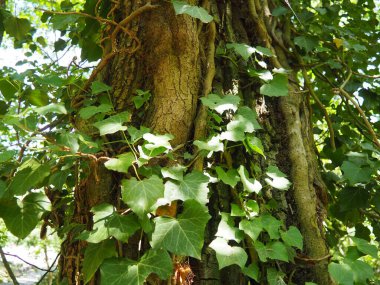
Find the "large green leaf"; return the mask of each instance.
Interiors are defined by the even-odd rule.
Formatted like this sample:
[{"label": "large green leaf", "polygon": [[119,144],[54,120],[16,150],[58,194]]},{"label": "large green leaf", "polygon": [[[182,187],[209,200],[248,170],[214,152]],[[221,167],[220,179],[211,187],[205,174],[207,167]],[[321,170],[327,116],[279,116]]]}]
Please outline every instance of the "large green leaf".
[{"label": "large green leaf", "polygon": [[302,235],[299,230],[295,227],[294,226],[290,226],[288,230],[288,231],[285,232],[281,231],[281,237],[282,239],[287,245],[296,247],[301,250],[303,249],[303,239]]},{"label": "large green leaf", "polygon": [[166,250],[152,250],[152,249],[145,253],[139,261],[135,261],[128,259],[114,258],[105,260],[100,269],[101,275],[101,285],[143,285],[146,279],[151,273],[155,273],[163,280],[167,279],[172,272],[172,261]]},{"label": "large green leaf", "polygon": [[226,173],[220,166],[216,166],[215,169],[219,179],[224,183],[231,186],[231,187],[235,187],[236,185],[240,180],[238,173],[236,169],[229,169]]},{"label": "large green leaf", "polygon": [[218,237],[216,239],[211,242],[209,246],[213,249],[214,249],[216,253],[216,257],[218,261],[219,266],[219,270],[230,265],[235,264],[239,266],[241,267],[239,268],[244,268],[246,262],[248,258],[248,257],[244,249],[238,246],[230,246],[226,240],[222,238]]},{"label": "large green leaf", "polygon": [[135,157],[133,153],[129,152],[127,153],[119,154],[117,158],[112,158],[110,159],[104,164],[107,169],[124,173],[128,173],[130,166],[132,166],[133,162],[135,161]]},{"label": "large green leaf", "polygon": [[279,229],[282,225],[282,222],[274,217],[267,213],[265,214],[264,214],[260,217],[263,227],[268,233],[271,239],[279,239],[280,237]]},{"label": "large green leaf", "polygon": [[354,283],[354,275],[349,265],[345,264],[330,263],[328,267],[328,272],[329,270],[330,275],[334,281],[341,285],[353,285]]},{"label": "large green leaf", "polygon": [[260,93],[263,95],[272,96],[270,97],[287,96],[288,94],[288,79],[286,75],[282,74],[276,74],[270,82],[262,85],[260,89]]},{"label": "large green leaf", "polygon": [[41,216],[44,211],[49,210],[49,201],[45,195],[41,193],[30,193],[21,199],[14,198],[10,200],[6,200],[0,201],[0,216],[4,221],[8,230],[14,235],[19,238],[23,239],[28,236],[31,232],[37,225],[40,220]]},{"label": "large green leaf", "polygon": [[255,48],[250,46],[246,44],[238,43],[229,43],[225,46],[229,49],[232,49],[245,60],[247,61],[250,57],[251,55],[257,51]]},{"label": "large green leaf", "polygon": [[355,261],[349,263],[349,267],[350,266],[354,276],[354,279],[355,283],[360,284],[366,284],[366,280],[373,278],[374,274],[374,269],[367,263],[363,261],[359,260],[355,260]]},{"label": "large green leaf", "polygon": [[123,124],[130,121],[130,117],[131,117],[130,113],[126,111],[110,117],[104,120],[94,123],[94,126],[99,129],[100,135],[102,136],[107,134],[111,134],[120,131],[124,131],[128,128],[125,126],[123,126]]},{"label": "large green leaf", "polygon": [[240,242],[244,237],[242,231],[235,227],[234,222],[234,220],[229,213],[221,213],[221,219],[218,226],[217,232],[214,236],[220,237],[226,240],[233,240],[237,242]]},{"label": "large green leaf", "polygon": [[294,38],[294,43],[301,48],[302,48],[307,52],[309,52],[316,48],[318,44],[318,38],[309,36],[299,36]]},{"label": "large green leaf", "polygon": [[365,254],[371,255],[373,258],[377,258],[378,254],[378,251],[376,246],[363,239],[355,237],[350,237],[352,240],[356,245],[359,251],[360,251]]},{"label": "large green leaf", "polygon": [[1,79],[0,82],[0,91],[4,98],[8,101],[12,100],[14,97],[17,91],[17,88],[13,82],[7,79]]},{"label": "large green leaf", "polygon": [[112,110],[112,106],[109,104],[102,104],[98,106],[90,106],[80,109],[79,114],[82,118],[86,120],[99,113],[107,113],[111,111]]},{"label": "large green leaf", "polygon": [[349,161],[344,161],[341,167],[341,168],[343,172],[343,177],[348,180],[350,185],[353,185],[357,183],[366,183],[370,182],[372,173],[374,171],[369,166],[365,167],[362,167],[353,162]]},{"label": "large green leaf", "polygon": [[220,136],[218,135],[215,136],[212,137],[212,138],[205,142],[206,141],[202,141],[198,140],[194,141],[194,145],[198,147],[200,151],[201,150],[206,150],[212,152],[224,151],[224,146],[220,139]]},{"label": "large green leaf", "polygon": [[153,248],[163,248],[172,252],[173,253],[178,255],[189,256],[199,259],[201,258],[201,252],[204,241],[204,232],[207,221],[211,218],[206,207],[193,200],[189,200],[184,203],[184,211],[179,215],[177,219],[174,218],[160,217],[154,219],[155,223],[155,229],[152,235],[152,239],[151,244]]},{"label": "large green leaf", "polygon": [[48,113],[67,114],[67,111],[64,105],[65,104],[51,104],[37,108],[34,109],[38,114],[43,115],[47,114]]},{"label": "large green leaf", "polygon": [[265,178],[265,180],[268,184],[277,189],[282,190],[288,190],[291,185],[290,181],[286,178],[287,176],[283,173],[275,166],[270,165],[267,169],[266,174],[270,178]]},{"label": "large green leaf", "polygon": [[162,179],[154,175],[149,178],[138,181],[134,177],[128,180],[123,179],[122,184],[122,200],[140,217],[149,212],[155,210],[152,207],[156,202],[159,198],[163,198],[164,194],[164,185]]},{"label": "large green leaf", "polygon": [[31,29],[31,25],[28,19],[15,17],[11,16],[12,17],[6,17],[3,22],[5,30],[9,35],[13,37],[17,40],[22,40],[28,33]]},{"label": "large green leaf", "polygon": [[74,133],[64,132],[57,136],[57,143],[66,147],[69,148],[72,153],[76,153],[79,150],[78,135]]},{"label": "large green leaf", "polygon": [[209,94],[208,96],[204,97],[201,98],[202,104],[213,110],[214,110],[220,114],[228,110],[236,111],[238,107],[240,101],[240,97],[238,96],[232,95],[228,95],[221,97],[219,95],[215,94]]},{"label": "large green leaf", "polygon": [[176,15],[182,14],[186,14],[192,17],[196,18],[200,20],[204,23],[208,23],[212,21],[213,17],[210,15],[208,13],[204,8],[190,5],[184,1],[172,0],[173,5]]},{"label": "large green leaf", "polygon": [[249,178],[248,172],[245,168],[245,167],[241,165],[238,170],[245,192],[246,191],[249,193],[258,193],[261,191],[262,187],[260,183],[260,182],[255,179]]},{"label": "large green leaf", "polygon": [[112,90],[112,87],[109,86],[102,82],[98,81],[93,81],[91,85],[92,94],[95,95],[100,93],[105,92]]},{"label": "large green leaf", "polygon": [[253,241],[256,241],[260,234],[263,230],[264,229],[262,223],[261,219],[256,218],[256,219],[251,220],[243,219],[239,224],[239,229],[244,231],[244,233],[248,235]]},{"label": "large green leaf", "polygon": [[33,159],[29,159],[21,165],[12,180],[8,187],[8,191],[13,195],[22,195],[44,180],[50,173],[50,165],[46,164],[41,165],[37,160]]},{"label": "large green leaf", "polygon": [[85,284],[89,282],[96,272],[102,263],[104,259],[112,257],[116,255],[115,241],[111,240],[106,240],[98,244],[89,244],[86,249],[84,255],[83,267],[82,268],[84,276],[84,280]]},{"label": "large green leaf", "polygon": [[208,194],[209,190],[207,186],[209,181],[209,178],[201,172],[193,171],[185,176],[183,179],[177,182],[168,181],[165,185],[165,198],[169,201],[180,200],[184,201],[193,199],[204,205],[208,202]]}]

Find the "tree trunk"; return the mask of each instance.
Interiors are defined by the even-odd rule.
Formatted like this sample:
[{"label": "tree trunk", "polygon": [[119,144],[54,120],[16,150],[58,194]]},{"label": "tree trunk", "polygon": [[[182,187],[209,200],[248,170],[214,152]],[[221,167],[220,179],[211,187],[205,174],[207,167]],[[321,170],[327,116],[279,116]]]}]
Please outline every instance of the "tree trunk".
[{"label": "tree trunk", "polygon": [[[176,15],[171,3],[167,1],[152,1],[153,8],[143,11],[144,5],[150,5],[141,0],[112,3],[114,17],[118,22],[137,11],[141,11],[126,27],[129,33],[120,30],[117,34],[115,45],[120,52],[115,53],[101,72],[102,80],[113,87],[112,99],[115,107],[119,112],[133,107],[132,98],[138,89],[151,91],[152,96],[143,118],[136,110],[132,116],[132,122],[137,126],[145,125],[151,128],[152,132],[162,134],[169,133],[175,137],[171,142],[174,147],[182,145],[188,146],[189,141],[207,138],[207,113],[199,99],[212,91],[225,93],[234,92],[234,88],[238,89],[245,105],[256,109],[263,129],[257,134],[264,143],[267,160],[245,156],[239,147],[222,157],[228,166],[249,165],[254,164],[263,169],[271,162],[289,176],[292,186],[288,193],[274,190],[270,193],[280,206],[275,216],[287,224],[299,226],[304,239],[304,259],[295,259],[295,264],[288,264],[282,268],[289,283],[302,284],[306,281],[313,281],[321,285],[330,283],[327,271],[328,252],[323,233],[322,222],[324,218],[325,186],[320,177],[313,146],[313,136],[310,124],[310,113],[307,96],[300,91],[296,68],[290,63],[291,53],[289,23],[274,20],[269,13],[276,5],[270,1],[221,1],[209,0],[192,4],[204,6],[214,18],[214,22],[205,24],[187,15]],[[258,92],[260,85],[238,72],[245,67],[239,62],[236,67],[228,58],[218,57],[214,60],[215,47],[232,42],[236,42],[269,48],[276,56],[267,62],[268,67],[292,70],[289,76],[289,95],[281,98],[263,98]],[[201,260],[190,259],[190,265],[195,275],[193,284],[249,284],[237,266],[231,266],[219,271],[215,253],[207,246],[214,238],[220,220],[219,212],[230,212],[230,204],[235,197],[221,186],[212,186],[210,201],[208,206],[211,217],[205,232],[205,242]],[[90,164],[78,180],[75,192],[75,212],[72,220],[88,229],[92,227],[91,207],[107,201],[118,206],[120,194],[119,188],[121,177],[112,173],[98,164]],[[61,278],[67,278],[69,284],[82,284],[81,273],[83,254],[86,243],[76,239],[73,231],[62,245]],[[132,237],[125,256],[136,256],[138,237]],[[204,160],[199,158],[193,168],[202,170]],[[171,163],[164,159],[154,162],[163,166]],[[253,251],[249,259],[258,258]],[[97,274],[92,284],[98,284]],[[105,51],[105,57],[114,51]],[[252,242],[247,238],[248,245]]]}]

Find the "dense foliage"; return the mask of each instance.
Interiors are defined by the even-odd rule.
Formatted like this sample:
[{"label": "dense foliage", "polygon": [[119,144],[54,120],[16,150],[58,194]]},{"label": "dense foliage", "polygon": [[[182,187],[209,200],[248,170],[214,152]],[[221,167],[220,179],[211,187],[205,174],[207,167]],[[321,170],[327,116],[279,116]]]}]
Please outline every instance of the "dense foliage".
[{"label": "dense foliage", "polygon": [[[238,89],[225,94],[215,91],[200,100],[209,114],[209,139],[192,141],[187,145],[171,146],[172,135],[152,133],[149,128],[135,124],[149,109],[150,90],[138,90],[130,103],[128,110],[118,111],[112,99],[112,88],[97,78],[106,59],[103,55],[107,45],[114,45],[112,35],[106,36],[110,26],[116,24],[110,16],[109,1],[65,1],[51,4],[40,1],[28,1],[35,8],[32,12],[20,10],[14,11],[11,4],[0,9],[0,32],[6,32],[3,41],[13,40],[15,49],[24,49],[26,58],[17,63],[19,68],[4,67],[0,71],[0,216],[12,234],[22,239],[38,226],[42,226],[41,235],[44,239],[48,227],[61,238],[75,230],[76,238],[89,243],[84,253],[83,280],[88,283],[99,268],[103,284],[142,284],[152,272],[164,280],[172,274],[174,265],[176,274],[185,274],[186,257],[200,259],[204,241],[204,229],[210,217],[207,207],[210,189],[223,187],[235,197],[227,212],[222,212],[217,232],[209,247],[216,252],[219,269],[236,264],[247,277],[258,282],[265,280],[270,284],[289,284],[293,281],[283,273],[281,264],[297,262],[307,266],[317,261],[302,255],[303,237],[295,225],[287,227],[278,214],[271,190],[287,191],[292,184],[267,153],[265,138],[257,136],[262,127],[256,110],[241,103]],[[301,92],[309,98],[316,148],[324,179],[329,190],[324,202],[327,209],[324,227],[331,252],[329,270],[332,279],[338,284],[379,284],[378,243],[380,236],[380,143],[378,137],[380,124],[379,75],[379,37],[378,8],[373,1],[344,1],[277,1],[271,12],[274,21],[291,23],[288,31],[291,50],[284,50],[298,74]],[[241,42],[221,43],[216,47],[216,59],[228,59],[255,84],[260,84],[260,94],[266,97],[288,96],[288,70],[268,69],[268,58],[275,56],[269,48],[259,46],[253,47]],[[72,221],[74,189],[79,187],[90,169],[94,171],[99,164],[122,177],[120,199],[115,203],[103,203],[92,208],[94,226],[90,229]],[[122,258],[115,243],[126,242],[137,233],[148,235],[150,248],[136,260]],[[213,21],[212,12],[175,0],[173,6],[177,14],[193,17],[208,25]],[[252,159],[251,165],[233,167],[230,151],[237,148]],[[73,58],[68,65],[62,66],[58,58],[74,47],[81,49],[81,59]],[[193,167],[200,157],[208,163],[204,170]],[[165,168],[151,162],[159,159],[171,161]],[[170,206],[178,201],[179,214],[170,212]],[[99,65],[94,68],[87,63],[98,61]],[[51,35],[58,35],[52,43]],[[36,56],[45,60],[35,60]]]}]

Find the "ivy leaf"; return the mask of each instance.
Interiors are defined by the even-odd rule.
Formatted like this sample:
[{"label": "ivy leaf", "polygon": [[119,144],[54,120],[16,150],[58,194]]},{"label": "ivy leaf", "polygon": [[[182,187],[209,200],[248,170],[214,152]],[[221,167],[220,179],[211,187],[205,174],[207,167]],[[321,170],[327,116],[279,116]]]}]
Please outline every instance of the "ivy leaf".
[{"label": "ivy leaf", "polygon": [[263,226],[261,220],[262,219],[255,219],[251,220],[243,219],[239,224],[239,229],[244,231],[244,233],[248,235],[253,241],[256,241],[260,234],[263,230]]},{"label": "ivy leaf", "polygon": [[192,200],[184,201],[184,211],[179,215],[177,219],[166,217],[159,217],[154,219],[156,225],[152,237],[151,246],[154,248],[163,248],[170,251],[175,254],[185,256],[190,256],[199,259],[201,258],[201,252],[204,241],[204,232],[207,222],[210,218],[207,208],[197,202]]},{"label": "ivy leaf", "polygon": [[138,109],[140,108],[150,99],[151,95],[149,91],[148,91],[137,90],[137,95],[132,98],[134,104],[137,110]]},{"label": "ivy leaf", "polygon": [[265,178],[265,181],[271,186],[277,189],[282,190],[288,190],[291,185],[291,184],[288,179],[286,179],[287,176],[276,167],[271,165],[267,169],[266,175],[270,177],[271,178]]},{"label": "ivy leaf", "polygon": [[148,150],[152,151],[151,157],[152,156],[154,156],[164,152],[167,150],[171,150],[172,149],[171,145],[169,141],[173,139],[174,137],[175,136],[169,134],[161,135],[154,135],[150,133],[143,134],[143,138],[149,143],[147,143],[143,146]]},{"label": "ivy leaf", "polygon": [[19,168],[8,187],[8,191],[13,195],[24,195],[27,191],[31,189],[39,183],[43,181],[46,177],[50,175],[50,166],[47,164],[41,165],[37,160],[33,159],[29,159],[22,164]]},{"label": "ivy leaf", "polygon": [[299,230],[295,227],[294,226],[290,226],[288,230],[289,231],[283,232],[285,231],[281,231],[281,237],[282,239],[287,245],[296,247],[301,250],[303,249],[303,239],[302,235]]},{"label": "ivy leaf", "polygon": [[257,263],[251,263],[248,267],[242,268],[242,272],[247,276],[253,279],[257,282],[259,282],[259,277],[260,273],[259,268]]},{"label": "ivy leaf", "polygon": [[37,225],[43,212],[48,209],[49,205],[50,205],[49,201],[45,195],[41,193],[30,193],[21,199],[14,198],[10,200],[4,200],[0,201],[0,217],[3,218],[5,224],[7,228],[12,234],[21,239],[23,239],[28,236]]},{"label": "ivy leaf", "polygon": [[79,114],[82,118],[86,120],[99,113],[107,113],[111,111],[112,110],[112,106],[109,104],[101,104],[98,106],[91,106],[85,107],[80,109]]},{"label": "ivy leaf", "polygon": [[349,265],[345,264],[338,264],[333,262],[329,264],[328,269],[329,273],[333,280],[339,284],[346,285],[353,285],[354,283],[354,275]]},{"label": "ivy leaf", "polygon": [[261,191],[262,187],[260,183],[260,182],[255,179],[250,179],[247,171],[244,166],[241,165],[238,170],[245,192],[246,191],[249,193],[258,193]]},{"label": "ivy leaf", "polygon": [[89,244],[86,249],[84,255],[83,267],[82,268],[84,276],[84,284],[88,283],[94,275],[99,267],[102,263],[104,259],[112,257],[116,255],[115,246],[115,242],[112,240],[106,240],[99,244]]},{"label": "ivy leaf", "polygon": [[279,239],[280,237],[279,229],[282,224],[283,223],[279,220],[278,220],[269,214],[265,214],[260,217],[263,227],[268,233],[271,239]]},{"label": "ivy leaf", "polygon": [[246,215],[245,211],[238,205],[233,203],[231,205],[231,216],[234,217],[245,217]]},{"label": "ivy leaf", "polygon": [[200,98],[204,106],[206,106],[212,110],[214,110],[220,114],[228,110],[236,111],[238,107],[240,101],[240,97],[233,95],[228,95],[221,97],[219,95],[215,94],[209,94],[208,96]]},{"label": "ivy leaf", "polygon": [[243,141],[245,138],[245,133],[251,133],[258,129],[262,129],[256,119],[258,115],[252,109],[246,106],[244,106],[239,108],[232,121],[227,124],[227,130],[221,134],[221,138],[236,142],[239,141]]},{"label": "ivy leaf", "polygon": [[251,200],[246,201],[244,205],[245,209],[248,213],[250,218],[252,218],[258,215],[260,210],[259,208],[259,204],[254,200],[249,199]]},{"label": "ivy leaf", "polygon": [[165,187],[165,196],[170,202],[176,200],[180,200],[184,201],[193,199],[204,205],[208,202],[208,197],[207,197],[209,190],[207,186],[209,181],[209,178],[201,172],[193,171],[185,176],[179,183],[174,182],[170,181],[166,182]]},{"label": "ivy leaf", "polygon": [[210,15],[208,13],[204,8],[196,6],[189,5],[188,3],[181,1],[176,0],[172,0],[173,5],[176,15],[182,14],[186,14],[194,18],[196,18],[200,20],[204,23],[208,23],[212,21],[213,17]]},{"label": "ivy leaf", "polygon": [[38,107],[45,106],[48,104],[49,100],[47,93],[40,91],[42,90],[37,89],[35,90],[31,90],[30,92],[26,92],[26,95],[28,95],[27,99],[30,103],[31,104]]},{"label": "ivy leaf", "polygon": [[114,258],[105,260],[100,268],[101,278],[101,284],[114,285],[122,285],[126,284],[137,285],[143,285],[146,279],[151,273],[155,273],[163,280],[167,279],[172,272],[172,261],[166,250],[153,250],[151,249],[143,255],[139,261],[135,261],[128,259],[120,259]]},{"label": "ivy leaf", "polygon": [[43,115],[47,114],[48,113],[67,114],[67,111],[64,105],[62,104],[50,104],[48,105],[34,109],[38,114]]},{"label": "ivy leaf", "polygon": [[256,240],[254,244],[255,250],[256,250],[259,257],[260,261],[265,262],[266,262],[269,257],[269,255],[267,249],[264,244],[259,241]]},{"label": "ivy leaf", "polygon": [[354,185],[357,183],[367,183],[371,180],[372,170],[370,167],[362,167],[359,165],[350,161],[344,161],[341,167],[341,168],[343,172],[343,177],[349,181],[349,185]]},{"label": "ivy leaf", "polygon": [[119,154],[117,158],[112,158],[110,159],[104,164],[107,169],[123,173],[128,173],[129,168],[130,168],[135,160],[135,156],[130,152],[127,153]]},{"label": "ivy leaf", "polygon": [[94,81],[91,85],[92,95],[95,95],[100,93],[107,92],[112,90],[112,87],[105,84],[105,83],[98,81]]},{"label": "ivy leaf", "polygon": [[260,88],[260,94],[269,96],[273,97],[286,96],[288,95],[288,79],[286,75],[282,74],[276,74],[270,82],[262,85]]},{"label": "ivy leaf", "polygon": [[225,46],[229,49],[232,49],[246,61],[250,58],[251,55],[257,51],[255,48],[250,46],[246,44],[238,43],[229,43]]},{"label": "ivy leaf", "polygon": [[125,178],[122,182],[122,200],[140,217],[149,212],[155,210],[152,207],[160,197],[161,199],[164,195],[164,187],[162,179],[154,175],[149,178],[139,181],[133,177],[127,180]]},{"label": "ivy leaf", "polygon": [[105,228],[107,229],[109,236],[112,236],[121,241],[126,242],[128,241],[129,237],[131,237],[140,227],[137,216],[136,216],[132,214],[125,215],[121,215],[114,213],[105,223]]},{"label": "ivy leaf", "polygon": [[256,53],[260,53],[258,54],[263,55],[270,57],[274,56],[273,52],[268,48],[263,47],[259,46],[256,46]]},{"label": "ivy leaf", "polygon": [[[65,30],[70,24],[75,23],[77,22],[80,17],[80,15],[53,15],[51,16],[51,20],[50,22],[52,23],[53,29],[60,30]],[[50,14],[49,12],[46,13]]]},{"label": "ivy leaf", "polygon": [[216,257],[218,261],[219,266],[219,270],[230,265],[236,264],[237,265],[241,267],[239,268],[244,268],[247,261],[248,257],[244,249],[238,246],[230,246],[225,239],[218,237],[212,241],[209,246],[213,249],[214,249],[216,253]]},{"label": "ivy leaf", "polygon": [[265,158],[264,152],[264,148],[260,139],[252,135],[247,135],[246,138],[246,142],[249,149],[255,152],[260,154],[261,155]]},{"label": "ivy leaf", "polygon": [[242,231],[235,227],[233,218],[231,218],[230,214],[226,213],[221,213],[221,220],[219,223],[217,232],[214,236],[220,237],[226,240],[233,240],[237,242],[240,242],[244,237]]},{"label": "ivy leaf", "polygon": [[287,248],[284,243],[277,241],[273,242],[271,242],[267,245],[266,245],[268,257],[274,260],[280,260],[288,263],[289,259]]},{"label": "ivy leaf", "polygon": [[177,165],[173,167],[163,168],[161,168],[161,172],[163,177],[166,178],[170,178],[178,181],[182,181],[183,179],[183,174],[186,169],[187,168],[181,165]]},{"label": "ivy leaf", "polygon": [[97,122],[93,124],[97,129],[98,127],[101,136],[108,134],[111,134],[120,131],[124,131],[128,128],[125,126],[123,126],[123,124],[130,121],[130,117],[131,117],[130,113],[126,111],[110,117],[104,120]]},{"label": "ivy leaf", "polygon": [[294,38],[294,43],[301,48],[308,52],[312,51],[314,48],[318,46],[318,38],[309,36],[299,36]]},{"label": "ivy leaf", "polygon": [[368,190],[366,189],[359,188],[355,187],[346,187],[338,194],[339,200],[339,208],[342,212],[363,207],[367,207],[370,198],[370,194]]},{"label": "ivy leaf", "polygon": [[206,142],[198,140],[194,141],[194,143],[192,143],[200,149],[198,150],[206,150],[212,152],[224,151],[224,146],[220,139],[220,135],[216,135],[214,136]]},{"label": "ivy leaf", "polygon": [[269,285],[286,285],[286,284],[283,279],[284,275],[286,274],[282,273],[284,272],[278,271],[274,268],[268,268],[267,273],[267,280]]},{"label": "ivy leaf", "polygon": [[131,126],[129,127],[128,128],[128,132],[131,138],[131,142],[134,143],[143,138],[143,135],[149,133],[151,129],[141,126],[140,129],[136,129],[135,127]]},{"label": "ivy leaf", "polygon": [[219,179],[224,183],[232,187],[235,187],[237,183],[240,179],[238,173],[236,169],[229,169],[226,173],[220,166],[216,166],[215,169]]},{"label": "ivy leaf", "polygon": [[360,260],[356,260],[354,261],[349,263],[349,267],[350,266],[354,276],[354,279],[355,283],[360,284],[366,284],[367,280],[373,278],[374,274],[374,271],[372,267],[368,264],[367,263]]},{"label": "ivy leaf", "polygon": [[356,245],[359,251],[360,251],[365,254],[371,255],[373,258],[377,258],[378,253],[377,248],[376,246],[371,244],[367,241],[363,239],[355,237],[350,237],[352,240]]}]

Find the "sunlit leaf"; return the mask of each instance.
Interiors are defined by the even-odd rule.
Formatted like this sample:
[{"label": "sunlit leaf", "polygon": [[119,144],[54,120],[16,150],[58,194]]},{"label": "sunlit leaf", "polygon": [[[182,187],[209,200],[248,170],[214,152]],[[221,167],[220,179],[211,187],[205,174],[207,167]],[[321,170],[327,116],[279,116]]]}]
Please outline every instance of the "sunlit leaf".
[{"label": "sunlit leaf", "polygon": [[272,97],[287,96],[288,94],[288,79],[286,75],[280,74],[276,74],[271,81],[262,85],[260,89],[260,93],[263,95],[271,96]]},{"label": "sunlit leaf", "polygon": [[184,1],[172,0],[173,6],[177,15],[182,14],[186,14],[192,17],[196,18],[200,20],[204,23],[208,23],[212,21],[213,17],[210,15],[208,13],[204,8],[190,5]]},{"label": "sunlit leaf", "polygon": [[246,262],[248,258],[248,257],[244,249],[238,246],[230,246],[226,240],[218,237],[210,243],[210,247],[215,250],[219,266],[219,270],[230,265],[235,264],[239,266],[241,267],[239,268],[244,268]]},{"label": "sunlit leaf", "polygon": [[214,110],[220,114],[228,110],[236,111],[238,107],[240,101],[240,97],[233,95],[227,95],[222,97],[216,94],[209,94],[208,96],[204,97],[201,98],[202,104],[206,106],[213,110]]},{"label": "sunlit leaf", "polygon": [[97,122],[93,124],[95,127],[99,129],[100,135],[112,134],[113,133],[120,131],[124,131],[128,128],[125,126],[123,126],[123,124],[130,121],[130,116],[131,116],[129,112],[123,112],[116,115],[110,117],[104,120]]}]

